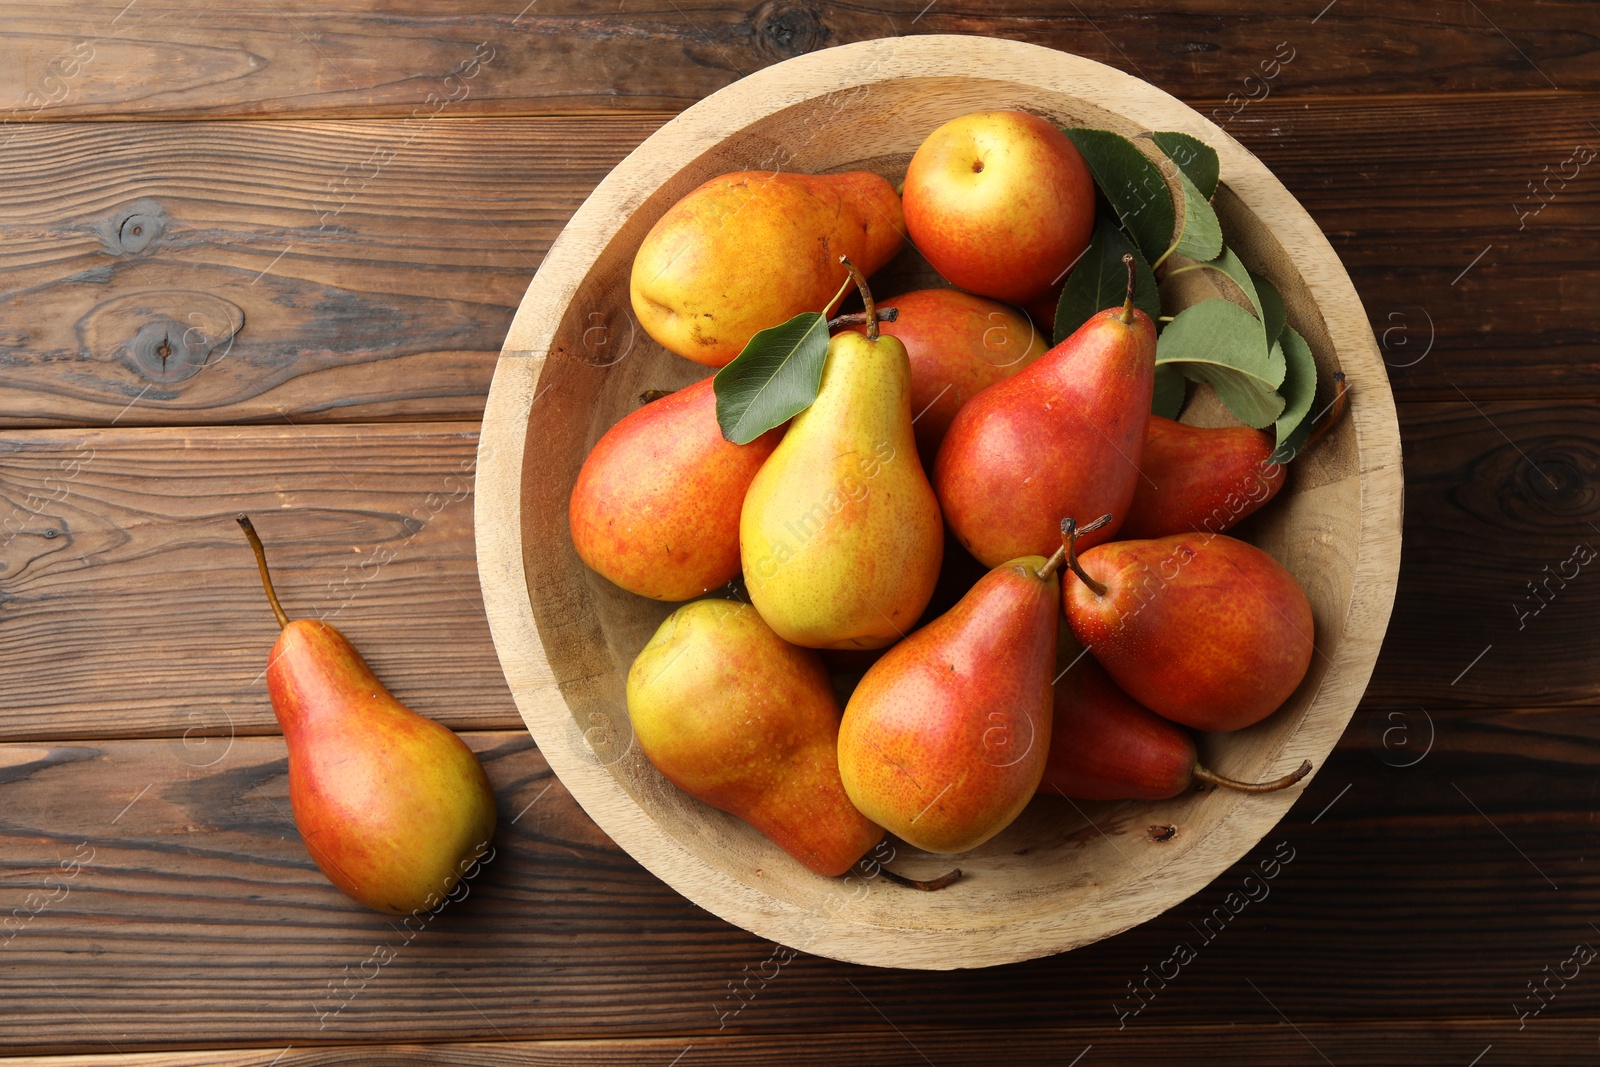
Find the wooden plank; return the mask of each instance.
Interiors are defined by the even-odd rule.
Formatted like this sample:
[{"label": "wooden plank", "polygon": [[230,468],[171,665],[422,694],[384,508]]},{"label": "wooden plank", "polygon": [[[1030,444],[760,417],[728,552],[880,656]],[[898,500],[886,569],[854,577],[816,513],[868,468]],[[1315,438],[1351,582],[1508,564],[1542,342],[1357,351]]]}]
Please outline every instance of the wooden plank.
[{"label": "wooden plank", "polygon": [[[1525,6],[1501,0],[1414,12],[1402,6],[1349,0],[1319,14],[1316,3],[1287,8],[1265,3],[1231,6],[1224,14],[1201,0],[1061,5],[1042,0],[966,3],[885,0],[855,5],[752,4],[705,0],[598,8],[581,0],[494,0],[463,12],[455,5],[420,0],[377,8],[351,0],[317,5],[299,0],[229,9],[196,7],[172,0],[37,2],[7,5],[0,19],[0,37],[13,60],[0,75],[0,95],[14,124],[38,117],[365,115],[400,116],[441,107],[462,115],[555,110],[680,109],[752,70],[814,49],[866,39],[917,33],[986,34],[1021,39],[1093,58],[1135,73],[1185,99],[1371,92],[1452,92],[1595,87],[1600,81],[1591,11],[1579,0]],[[1281,43],[1291,60],[1269,82],[1245,82]]]},{"label": "wooden plank", "polygon": [[200,738],[277,731],[261,674],[277,631],[234,514],[249,510],[265,541],[285,605],[293,616],[323,616],[344,630],[394,692],[414,708],[455,726],[520,726],[493,649],[479,595],[472,534],[472,480],[476,461],[477,425],[442,423],[417,425],[20,432],[0,440],[0,664],[0,729],[6,737],[49,738],[192,734],[197,762],[214,752]]},{"label": "wooden plank", "polygon": [[[477,418],[512,311],[549,244],[595,184],[664,119],[615,116],[604,121],[565,119],[439,121],[418,130],[396,122],[40,124],[25,128],[0,156],[0,375],[0,426]],[[1579,142],[1600,149],[1584,109],[1600,114],[1600,97],[1546,94],[1525,98],[1476,98],[1445,106],[1412,100],[1305,107],[1273,98],[1247,109],[1231,128],[1267,162],[1328,232],[1362,295],[1400,397],[1483,400],[1557,388],[1565,395],[1600,396],[1600,326],[1588,294],[1600,287],[1600,267],[1589,252],[1600,239],[1600,183],[1592,162],[1533,216],[1528,181],[1559,171]],[[1427,151],[1417,149],[1417,128],[1432,130]],[[182,350],[162,363],[160,341]]]},{"label": "wooden plank", "polygon": [[[1452,716],[1422,760],[1404,768],[1374,758],[1392,754],[1373,733],[1353,732],[1286,820],[1228,874],[1163,916],[1116,938],[1064,955],[990,970],[909,975],[804,956],[774,960],[772,947],[691,906],[610,844],[571,800],[524,733],[470,733],[496,787],[501,820],[493,857],[460,900],[424,923],[400,924],[345,900],[313,868],[288,819],[284,746],[278,738],[237,738],[220,760],[196,768],[166,740],[0,745],[7,804],[0,825],[0,913],[6,917],[0,1045],[5,1051],[101,1053],[256,1044],[276,1055],[289,1045],[482,1040],[651,1039],[683,1046],[730,1035],[794,1045],[793,1033],[860,1033],[868,1040],[942,1030],[1070,1028],[1116,1058],[1121,1039],[1156,1050],[1175,1031],[1228,1043],[1225,1027],[1258,1036],[1289,1021],[1319,1035],[1364,1019],[1375,1036],[1470,1012],[1487,1022],[1436,1029],[1459,1064],[1504,1037],[1509,1062],[1539,1062],[1536,1050],[1566,1045],[1543,1035],[1600,1013],[1600,983],[1571,980],[1519,1036],[1513,1005],[1529,997],[1526,986],[1598,936],[1583,919],[1600,909],[1600,882],[1573,844],[1591,825],[1594,716],[1558,711]],[[1136,1015],[1128,985],[1160,967],[1181,941],[1197,953]],[[618,1063],[633,1053],[610,1044]]]},{"label": "wooden plank", "polygon": [[1595,1020],[1553,1018],[1533,1032],[1508,1037],[1505,1026],[1475,1018],[1433,1018],[1414,1019],[1404,1026],[1356,1022],[1290,1024],[1282,1021],[1224,1026],[1168,1026],[1139,1032],[1107,1033],[1099,1029],[1043,1028],[900,1031],[880,1022],[878,1030],[804,1031],[764,1036],[522,1041],[361,1046],[351,1045],[133,1054],[18,1057],[7,1061],[13,1067],[313,1067],[553,1067],[569,1064],[662,1067],[681,1055],[683,1063],[831,1065],[868,1062],[878,1067],[924,1067],[928,1064],[1005,1062],[1016,1067],[1064,1067],[1078,1054],[1083,1064],[1110,1063],[1138,1067],[1209,1061],[1236,1064],[1319,1063],[1319,1053],[1333,1063],[1401,1062],[1429,1067],[1460,1067],[1491,1047],[1509,1049],[1524,1062],[1578,1061],[1590,1053]]},{"label": "wooden plank", "polygon": [[[346,631],[401,700],[456,727],[519,728],[487,630],[477,585],[470,481],[475,462],[476,426],[458,424],[380,424],[359,426],[33,431],[8,434],[0,450],[0,739],[16,740],[263,733],[276,731],[260,673],[274,634],[248,553],[231,516],[248,508],[261,528],[291,613],[327,616]],[[1400,586],[1388,640],[1368,690],[1368,702],[1397,707],[1587,704],[1600,694],[1600,638],[1588,622],[1600,608],[1600,586],[1589,565],[1567,564],[1581,573],[1534,596],[1526,585],[1559,573],[1579,542],[1600,548],[1600,534],[1587,524],[1587,472],[1600,462],[1600,402],[1469,404],[1402,404],[1408,496]]]},{"label": "wooden plank", "polygon": [[1592,472],[1600,458],[1595,429],[1600,412],[1594,402],[1565,403],[1552,398],[1539,402],[1405,404],[1401,418],[1406,480],[1406,514],[1398,593],[1385,647],[1367,691],[1368,700],[1424,706],[1471,704],[1479,706],[1588,704],[1600,694],[1600,635],[1590,623],[1600,606],[1600,582],[1595,576],[1600,534],[1593,521]]},{"label": "wooden plank", "polygon": [[510,318],[545,250],[591,187],[660,120],[622,119],[597,136],[580,120],[545,119],[534,123],[499,120],[436,123],[415,128],[400,122],[31,125],[0,156],[0,323],[0,424],[70,423],[125,424],[478,417]]}]

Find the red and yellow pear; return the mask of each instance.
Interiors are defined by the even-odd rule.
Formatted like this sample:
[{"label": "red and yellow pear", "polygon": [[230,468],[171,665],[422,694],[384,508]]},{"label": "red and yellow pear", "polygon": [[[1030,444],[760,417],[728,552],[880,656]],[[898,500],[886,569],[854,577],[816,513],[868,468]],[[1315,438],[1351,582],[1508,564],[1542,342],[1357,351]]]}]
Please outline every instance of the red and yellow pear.
[{"label": "red and yellow pear", "polygon": [[968,114],[946,122],[927,137],[909,163],[903,189],[905,222],[914,245],[951,284],[968,291],[1026,307],[1050,293],[1088,245],[1094,225],[1095,193],[1091,172],[1072,142],[1053,124],[1026,112],[1003,110]]},{"label": "red and yellow pear", "polygon": [[1015,559],[989,571],[952,609],[894,646],[866,672],[848,701],[839,734],[839,765],[846,792],[865,815],[915,847],[934,853],[957,853],[979,846],[1009,825],[1036,792],[1050,745],[1051,691],[1059,616],[1058,554],[1049,561],[1039,555]]},{"label": "red and yellow pear", "polygon": [[267,598],[282,630],[270,654],[265,680],[288,750],[289,795],[294,821],[313,860],[334,885],[363,905],[399,915],[436,908],[488,848],[496,823],[495,797],[476,755],[449,729],[408,709],[381,684],[349,641],[335,627],[314,619],[289,620],[273,591],[262,544],[247,516],[237,516],[254,550]]},{"label": "red and yellow pear", "polygon": [[846,276],[837,259],[846,254],[869,276],[887,263],[903,247],[904,219],[899,196],[885,178],[868,172],[815,175],[781,172],[742,171],[711,178],[668,209],[644,237],[631,269],[630,292],[633,310],[645,332],[670,351],[707,366],[720,367],[732,361],[756,332],[782,323],[798,313],[824,306]]},{"label": "red and yellow pear", "polygon": [[624,417],[602,437],[583,463],[569,501],[569,527],[577,555],[593,570],[629,592],[664,601],[684,601],[725,585],[740,575],[739,519],[745,493],[760,467],[778,445],[783,429],[773,429],[743,446],[726,441],[717,421],[712,380],[708,378],[651,402]]},{"label": "red and yellow pear", "polygon": [[[1017,374],[986,388],[960,410],[946,435],[935,463],[933,481],[947,524],[965,548],[987,566],[1026,554],[1049,555],[1060,542],[1059,521],[1064,514],[1124,514],[1135,490],[1152,402],[1156,333],[1151,319],[1133,306],[1133,264],[1127,256],[1129,280],[1125,305],[1097,313],[1073,334]],[[1098,531],[1086,544],[1107,539],[1116,532],[1114,523]]]},{"label": "red and yellow pear", "polygon": [[1145,539],[1191,532],[1223,533],[1269,502],[1284,485],[1286,469],[1274,459],[1274,443],[1270,434],[1245,426],[1206,428],[1187,425],[1152,414],[1140,466],[1143,473],[1117,534],[1122,540]]},{"label": "red and yellow pear", "polygon": [[684,605],[669,615],[634,661],[627,676],[627,706],[635,737],[644,753],[667,779],[694,797],[746,821],[811,870],[830,876],[844,873],[883,837],[883,831],[853,807],[841,784],[838,763],[839,704],[819,653],[783,642],[748,604],[707,598]]},{"label": "red and yellow pear", "polygon": [[1201,783],[1249,793],[1273,792],[1296,784],[1312,770],[1309,761],[1277,781],[1258,783],[1241,782],[1214,772],[1200,764],[1194,736],[1136,702],[1118,687],[1092,657],[1083,654],[1056,680],[1050,750],[1039,792],[1086,800],[1163,799],[1174,797]]},{"label": "red and yellow pear", "polygon": [[[1074,574],[1062,583],[1065,609],[1072,631],[1127,694],[1164,718],[1204,731],[1232,731],[1251,725],[1271,714],[1294,692],[1307,672],[1313,652],[1314,623],[1309,602],[1294,576],[1266,552],[1229,536],[1188,533],[1156,539],[1104,543],[1079,554],[1069,547],[1068,564]],[[1075,533],[1070,519],[1064,532],[1070,541]]]}]

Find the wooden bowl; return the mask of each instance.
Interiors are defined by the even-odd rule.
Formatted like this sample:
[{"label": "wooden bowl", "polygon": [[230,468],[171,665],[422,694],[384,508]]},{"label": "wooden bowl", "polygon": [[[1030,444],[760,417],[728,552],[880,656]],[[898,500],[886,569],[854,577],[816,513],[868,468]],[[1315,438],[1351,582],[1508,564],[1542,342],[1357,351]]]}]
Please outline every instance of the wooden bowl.
[{"label": "wooden bowl", "polygon": [[[575,554],[567,527],[568,497],[581,463],[599,435],[637,405],[640,391],[686,385],[708,370],[664,351],[645,335],[630,312],[628,277],[641,238],[667,207],[711,176],[740,169],[874,170],[898,182],[913,151],[938,124],[967,112],[1001,108],[1032,110],[1062,125],[1192,133],[1219,150],[1223,184],[1216,199],[1231,245],[1249,266],[1273,279],[1285,297],[1290,323],[1309,340],[1325,381],[1341,368],[1353,387],[1350,415],[1293,465],[1289,485],[1247,534],[1297,574],[1314,607],[1318,651],[1299,691],[1267,721],[1225,738],[1202,738],[1202,755],[1216,771],[1259,779],[1281,775],[1307,757],[1320,765],[1346,726],[1370,676],[1390,614],[1399,560],[1402,498],[1401,457],[1394,405],[1367,317],[1345,272],[1313,220],[1255,157],[1191,108],[1141,80],[1083,58],[1009,40],[922,35],[836,47],[769,67],[708,97],[665,125],[615,168],[574,215],[527,290],[500,356],[484,420],[477,477],[476,530],[482,589],[499,656],[516,702],[543,754],[578,802],[619,845],[691,901],[758,935],[806,952],[865,964],[934,969],[988,966],[1061,952],[1125,930],[1192,896],[1258,844],[1304,788],[1263,796],[1194,791],[1165,802],[1092,804],[1042,796],[1003,834],[957,860],[966,877],[946,890],[926,894],[858,873],[835,880],[811,874],[748,826],[681,793],[654,770],[633,742],[623,694],[627,667],[671,607],[626,594],[586,570]],[[953,864],[895,842],[891,868],[920,878],[941,873]],[[919,286],[930,277],[912,253],[878,275],[885,293]]]}]

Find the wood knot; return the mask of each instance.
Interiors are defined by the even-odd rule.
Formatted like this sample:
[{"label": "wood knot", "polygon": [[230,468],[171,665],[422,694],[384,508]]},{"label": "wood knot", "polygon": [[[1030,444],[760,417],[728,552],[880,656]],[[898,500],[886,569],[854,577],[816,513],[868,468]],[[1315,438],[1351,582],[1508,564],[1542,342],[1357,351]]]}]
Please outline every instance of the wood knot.
[{"label": "wood knot", "polygon": [[114,255],[136,255],[149,251],[166,232],[168,219],[161,205],[155,200],[142,198],[97,223],[94,228],[100,236],[108,253]]},{"label": "wood knot", "polygon": [[781,58],[789,58],[811,52],[822,46],[829,34],[818,16],[809,6],[777,0],[762,5],[755,14],[756,35],[759,46],[764,50]]},{"label": "wood knot", "polygon": [[184,290],[157,290],[120,296],[95,307],[76,324],[82,350],[99,360],[125,362],[141,375],[154,382],[171,383],[191,378],[207,365],[222,359],[231,349],[236,335],[244,323],[244,311],[233,303],[207,293]]}]

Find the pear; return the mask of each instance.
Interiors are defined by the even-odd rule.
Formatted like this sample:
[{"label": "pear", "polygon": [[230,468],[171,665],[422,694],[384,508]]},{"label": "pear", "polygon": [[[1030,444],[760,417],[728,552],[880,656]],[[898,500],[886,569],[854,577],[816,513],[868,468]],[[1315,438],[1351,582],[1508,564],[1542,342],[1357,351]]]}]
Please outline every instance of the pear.
[{"label": "pear", "polygon": [[757,331],[780,324],[798,313],[825,306],[844,278],[836,260],[846,254],[867,274],[875,273],[900,250],[906,229],[900,199],[889,182],[874,173],[858,172],[824,175],[750,171],[721,175],[704,183],[666,211],[645,236],[633,264],[629,288],[634,312],[648,334],[669,351],[714,368],[729,363]]},{"label": "pear", "polygon": [[[1314,624],[1309,602],[1294,576],[1263,550],[1228,536],[1188,533],[1163,538],[1102,544],[1081,554],[1069,546],[1068,565],[1076,576],[1063,582],[1064,608],[1072,630],[1123,690],[1157,714],[1176,722],[1205,731],[1232,731],[1256,723],[1272,713],[1296,690],[1308,669],[1313,650]],[[1069,543],[1075,538],[1071,519],[1063,523]]]},{"label": "pear", "polygon": [[931,597],[938,578],[943,548],[943,530],[938,503],[917,456],[909,401],[910,369],[906,349],[896,338],[877,335],[874,303],[863,279],[855,273],[866,304],[867,333],[842,332],[829,341],[817,399],[791,421],[788,431],[752,481],[744,500],[740,522],[740,559],[752,602],[779,637],[812,648],[869,649],[889,645],[914,626]]},{"label": "pear", "polygon": [[1035,326],[1027,315],[1008,305],[953,289],[930,289],[911,292],[881,301],[885,309],[896,309],[899,317],[881,324],[881,331],[905,344],[911,366],[911,406],[914,413],[914,430],[920,453],[929,469],[952,420],[964,404],[984,388],[1021,371],[1049,349],[1048,334]]},{"label": "pear", "polygon": [[979,846],[1010,824],[1037,790],[1050,746],[1052,683],[1059,617],[1058,554],[1048,562],[1041,556],[1019,557],[987,572],[952,609],[889,650],[864,675],[847,703],[839,735],[839,766],[849,798],[866,816],[915,847],[934,853],[957,853]]},{"label": "pear", "polygon": [[289,620],[273,591],[262,544],[246,515],[237,519],[251,544],[271,608],[281,628],[266,670],[267,688],[288,749],[289,793],[294,821],[315,863],[336,887],[369,908],[398,915],[436,909],[489,846],[496,824],[495,797],[476,755],[451,730],[410,710],[386,690],[340,631],[318,620]]},{"label": "pear", "polygon": [[1050,749],[1039,792],[1089,800],[1164,799],[1176,796],[1201,783],[1249,793],[1264,793],[1284,789],[1300,781],[1312,770],[1309,761],[1277,781],[1247,784],[1218,774],[1199,764],[1195,739],[1186,731],[1139,704],[1119,688],[1091,656],[1081,656],[1056,680]]},{"label": "pear", "polygon": [[744,495],[752,479],[783,436],[776,428],[742,446],[726,441],[717,422],[712,380],[708,378],[645,405],[619,421],[596,444],[581,468],[569,502],[569,527],[578,556],[593,570],[630,592],[664,601],[687,601],[739,577],[739,518]]},{"label": "pear", "polygon": [[[1156,332],[1150,319],[1132,306],[1133,266],[1128,256],[1129,282],[1125,306],[1096,313],[1072,335],[1017,374],[984,389],[956,414],[937,456],[933,480],[946,521],[962,545],[988,567],[1023,554],[1049,554],[1060,542],[1058,526],[1061,515],[1107,513],[1122,516],[1132,499],[1145,440],[1153,391]],[[1107,539],[1115,532],[1115,522],[1086,540],[1085,546]]]},{"label": "pear", "polygon": [[836,742],[840,716],[839,704],[818,653],[783,642],[748,604],[708,598],[685,605],[670,614],[633,662],[626,681],[627,706],[636,739],[647,757],[667,779],[691,795],[749,823],[809,869],[828,876],[843,874],[884,835],[851,805],[839,777]]},{"label": "pear", "polygon": [[1285,483],[1285,466],[1273,460],[1274,442],[1270,435],[1246,426],[1207,428],[1190,426],[1159,416],[1151,415],[1140,467],[1143,473],[1117,534],[1123,539],[1148,539],[1189,532],[1223,533],[1270,501]]}]

